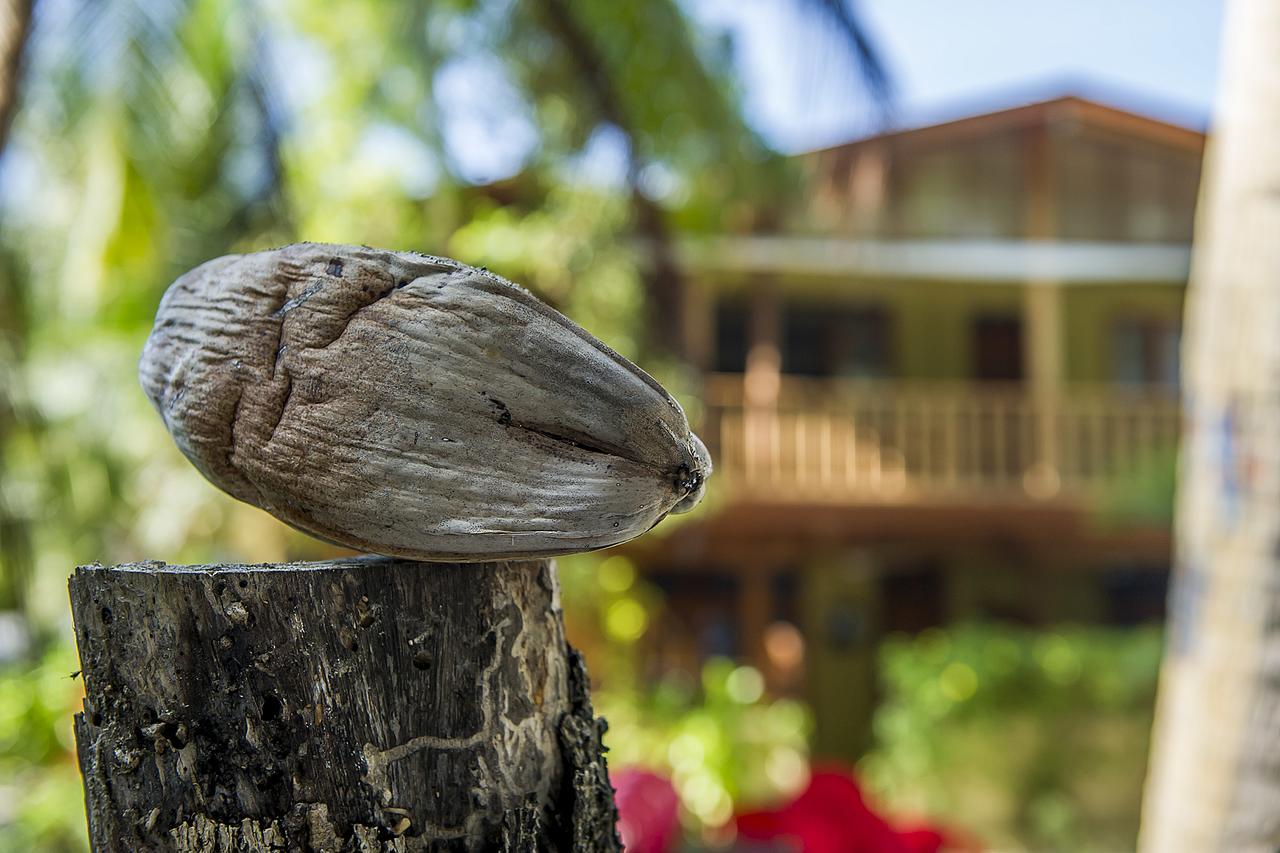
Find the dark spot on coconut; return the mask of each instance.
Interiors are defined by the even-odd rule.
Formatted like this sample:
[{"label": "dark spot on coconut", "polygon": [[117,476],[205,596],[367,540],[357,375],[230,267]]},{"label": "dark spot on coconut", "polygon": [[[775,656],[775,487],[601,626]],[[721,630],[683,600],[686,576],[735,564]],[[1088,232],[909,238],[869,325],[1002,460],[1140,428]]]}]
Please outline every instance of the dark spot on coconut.
[{"label": "dark spot on coconut", "polygon": [[334,277],[340,277],[343,275],[344,267],[343,262],[337,258],[333,258],[328,263],[326,270],[327,274]]},{"label": "dark spot on coconut", "polygon": [[489,397],[489,402],[494,406],[498,413],[497,421],[504,426],[509,426],[512,422],[512,416],[508,408],[504,402],[497,398]]},{"label": "dark spot on coconut", "polygon": [[702,472],[696,471],[692,471],[687,466],[681,465],[676,471],[673,479],[673,483],[677,491],[688,494],[694,491],[701,485],[703,478]]}]

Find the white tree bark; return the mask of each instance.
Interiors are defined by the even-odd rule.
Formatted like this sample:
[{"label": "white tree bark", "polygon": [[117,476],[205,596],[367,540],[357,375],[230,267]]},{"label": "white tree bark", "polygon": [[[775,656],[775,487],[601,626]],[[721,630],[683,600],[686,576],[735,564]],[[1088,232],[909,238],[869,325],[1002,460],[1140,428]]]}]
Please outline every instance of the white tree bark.
[{"label": "white tree bark", "polygon": [[1280,4],[1272,0],[1235,0],[1228,9],[1218,107],[1207,153],[1199,211],[1183,355],[1187,425],[1182,451],[1176,532],[1177,559],[1166,655],[1163,667],[1140,841],[1143,851],[1276,850],[1280,845],[1280,560]]}]

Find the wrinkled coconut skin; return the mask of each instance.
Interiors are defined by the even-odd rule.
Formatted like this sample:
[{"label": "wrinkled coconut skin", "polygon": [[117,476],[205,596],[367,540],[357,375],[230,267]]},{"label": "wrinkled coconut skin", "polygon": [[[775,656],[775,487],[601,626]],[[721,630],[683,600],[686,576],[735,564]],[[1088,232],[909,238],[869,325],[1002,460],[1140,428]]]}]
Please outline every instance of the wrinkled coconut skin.
[{"label": "wrinkled coconut skin", "polygon": [[443,258],[340,245],[300,244],[269,251],[214,259],[181,277],[166,291],[140,361],[140,381],[182,452],[218,487],[319,538],[362,551],[421,560],[484,560],[547,556],[595,549],[626,541],[648,530],[669,512],[687,510],[698,500],[712,464],[677,403],[652,378],[528,292],[490,273]]}]

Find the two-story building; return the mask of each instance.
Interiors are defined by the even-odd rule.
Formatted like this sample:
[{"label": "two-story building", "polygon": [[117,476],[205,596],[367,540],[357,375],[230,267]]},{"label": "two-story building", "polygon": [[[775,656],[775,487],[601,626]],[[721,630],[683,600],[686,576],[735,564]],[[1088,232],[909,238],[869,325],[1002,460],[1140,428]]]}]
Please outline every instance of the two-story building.
[{"label": "two-story building", "polygon": [[874,645],[887,631],[916,631],[962,618],[1122,624],[1161,618],[1170,547],[1168,506],[1179,421],[1177,390],[1179,330],[1204,134],[1079,98],[1066,97],[921,128],[892,132],[800,156],[813,196],[805,215],[770,233],[742,233],[685,241],[685,353],[703,377],[703,411],[692,413],[718,464],[709,507],[666,534],[639,540],[630,550],[645,576],[666,592],[661,628],[649,634],[654,666],[694,668],[706,656],[724,654],[760,665],[774,690],[807,694],[817,713],[819,753],[855,755],[864,745],[872,699]]}]

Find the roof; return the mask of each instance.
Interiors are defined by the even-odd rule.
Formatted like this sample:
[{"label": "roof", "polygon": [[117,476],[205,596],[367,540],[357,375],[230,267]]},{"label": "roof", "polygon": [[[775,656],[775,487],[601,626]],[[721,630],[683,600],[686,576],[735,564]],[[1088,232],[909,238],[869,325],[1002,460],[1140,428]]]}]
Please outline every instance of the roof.
[{"label": "roof", "polygon": [[1110,130],[1126,135],[1193,152],[1202,151],[1206,136],[1203,131],[1122,109],[1076,95],[1067,95],[918,127],[891,131],[807,152],[799,156],[808,157],[864,145],[881,140],[894,140],[909,144],[947,144],[1000,131],[1058,124],[1081,124]]}]

